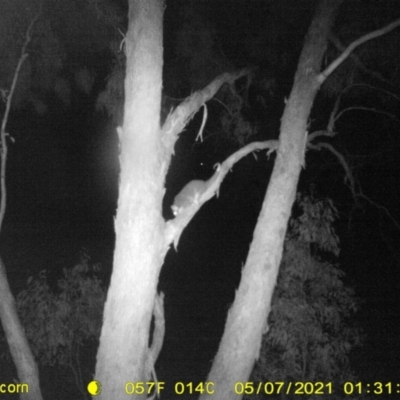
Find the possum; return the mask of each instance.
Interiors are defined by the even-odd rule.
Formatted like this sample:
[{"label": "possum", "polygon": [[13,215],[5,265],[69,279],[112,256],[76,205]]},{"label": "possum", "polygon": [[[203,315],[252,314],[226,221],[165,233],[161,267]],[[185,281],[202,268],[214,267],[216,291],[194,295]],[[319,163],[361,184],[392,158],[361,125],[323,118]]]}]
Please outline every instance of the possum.
[{"label": "possum", "polygon": [[[212,177],[205,181],[203,180],[193,180],[186,184],[181,191],[177,194],[171,207],[174,215],[176,216],[182,212],[185,209],[189,207],[194,203],[198,203],[203,194],[211,187],[218,178],[221,168],[221,164],[217,163],[214,167],[216,171]],[[215,192],[218,198],[219,192],[219,188],[216,188]],[[211,198],[215,193],[210,194],[205,201]]]},{"label": "possum", "polygon": [[194,203],[198,201],[202,194],[206,191],[209,186],[209,181],[197,180],[192,180],[178,193],[174,200],[174,202],[171,208],[175,216],[176,216],[183,210],[190,206]]}]

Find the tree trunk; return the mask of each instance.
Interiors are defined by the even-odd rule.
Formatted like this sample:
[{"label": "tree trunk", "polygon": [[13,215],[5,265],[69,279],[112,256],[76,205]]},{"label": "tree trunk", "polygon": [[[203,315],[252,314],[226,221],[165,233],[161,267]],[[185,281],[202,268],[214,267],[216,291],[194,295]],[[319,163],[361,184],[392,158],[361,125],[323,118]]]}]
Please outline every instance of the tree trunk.
[{"label": "tree trunk", "polygon": [[[104,312],[104,319],[97,358],[96,377],[104,387],[99,399],[143,399],[147,394],[145,382],[155,379],[154,362],[161,347],[164,328],[163,297],[155,294],[159,273],[166,253],[171,243],[178,244],[181,232],[202,204],[212,197],[228,170],[251,148],[263,148],[276,149],[276,142],[248,145],[219,165],[209,186],[198,202],[194,202],[173,220],[165,222],[162,217],[162,202],[165,177],[177,136],[201,106],[216,93],[223,83],[232,82],[247,72],[221,75],[203,90],[192,94],[168,116],[162,129],[159,125],[162,82],[162,20],[164,4],[162,0],[129,0],[129,27],[125,40],[127,61],[125,85],[124,127],[117,128],[121,147],[120,163],[121,171],[117,215],[115,223],[116,237],[113,271]],[[281,259],[286,231],[304,158],[307,139],[307,122],[316,93],[324,80],[359,45],[372,38],[382,35],[400,25],[400,20],[353,42],[340,57],[320,74],[321,62],[326,50],[329,32],[337,9],[343,0],[321,0],[308,32],[298,66],[293,87],[282,118],[280,138],[275,164],[235,301],[228,315],[224,334],[205,387],[210,392],[202,394],[201,399],[210,395],[220,400],[242,397],[244,385],[259,354],[262,336],[267,330],[267,319]],[[151,319],[154,311],[155,327],[152,347],[148,348]],[[253,394],[248,384],[246,394]]]},{"label": "tree trunk", "polygon": [[[315,96],[320,86],[320,82],[317,78],[320,71],[322,58],[326,50],[329,32],[337,9],[342,0],[322,0],[319,5],[308,32],[298,66],[292,91],[286,105],[281,124],[279,145],[277,156],[267,192],[255,230],[253,239],[234,304],[229,312],[222,340],[208,378],[214,385],[214,392],[211,396],[220,400],[242,398],[243,386],[248,379],[255,361],[259,356],[262,335],[267,331],[266,319],[269,313],[271,300],[279,268],[287,226],[295,196],[300,172],[304,157],[307,138],[307,122]],[[199,399],[209,397],[206,392]]]},{"label": "tree trunk", "polygon": [[147,397],[139,391],[131,395],[125,392],[125,383],[130,382],[145,382],[151,380],[150,373],[153,367],[148,347],[150,326],[153,310],[159,273],[165,254],[164,238],[163,234],[165,225],[162,215],[162,200],[164,192],[164,180],[166,165],[162,163],[159,122],[161,99],[163,55],[162,38],[163,26],[162,22],[164,6],[162,0],[129,0],[129,26],[125,40],[127,64],[126,70],[124,120],[122,128],[118,128],[121,152],[120,157],[121,169],[118,206],[115,223],[116,241],[112,275],[104,311],[104,320],[100,338],[95,377],[102,383],[102,392],[96,399],[116,400],[125,398],[136,399]]},{"label": "tree trunk", "polygon": [[5,267],[0,257],[0,318],[14,363],[17,369],[19,384],[28,384],[28,393],[20,393],[20,398],[30,400],[43,400],[40,389],[38,369],[26,338],[25,332],[20,322],[18,317],[14,299],[9,286],[6,274]]}]

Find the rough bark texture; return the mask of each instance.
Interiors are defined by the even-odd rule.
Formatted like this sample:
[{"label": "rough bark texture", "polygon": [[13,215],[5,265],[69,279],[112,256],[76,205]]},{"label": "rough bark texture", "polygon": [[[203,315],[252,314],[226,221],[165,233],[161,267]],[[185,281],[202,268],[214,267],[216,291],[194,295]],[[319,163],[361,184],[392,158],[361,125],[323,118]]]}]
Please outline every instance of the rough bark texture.
[{"label": "rough bark texture", "polygon": [[29,393],[20,394],[20,399],[33,400],[41,400],[42,397],[40,389],[38,369],[26,338],[25,332],[18,318],[15,302],[8,283],[5,266],[0,258],[0,317],[13,360],[17,369],[19,383],[29,385]]},{"label": "rough bark texture", "polygon": [[[219,349],[208,378],[208,382],[213,382],[215,391],[212,397],[221,400],[235,399],[243,397],[235,392],[235,383],[248,381],[254,362],[258,358],[262,335],[266,329],[266,319],[269,313],[271,300],[281,259],[287,226],[295,196],[299,176],[305,151],[307,122],[315,96],[320,86],[317,77],[320,70],[322,58],[326,50],[329,31],[337,8],[342,0],[323,0],[319,5],[307,35],[295,77],[294,85],[283,114],[278,152],[270,182],[254,234],[254,236],[234,304],[229,312],[223,337]],[[209,397],[205,392],[200,398]]]},{"label": "rough bark texture", "polygon": [[162,81],[162,32],[163,2],[159,0],[129,0],[129,26],[125,42],[127,59],[127,67],[125,83],[125,102],[123,127],[118,129],[120,138],[121,150],[120,160],[121,166],[118,207],[115,224],[116,242],[112,276],[104,311],[104,321],[100,338],[95,377],[102,383],[102,393],[95,399],[144,399],[147,395],[125,394],[125,382],[145,382],[150,380],[148,364],[148,349],[149,331],[159,273],[164,255],[163,241],[164,223],[161,212],[164,181],[160,153],[160,130],[159,123]]}]

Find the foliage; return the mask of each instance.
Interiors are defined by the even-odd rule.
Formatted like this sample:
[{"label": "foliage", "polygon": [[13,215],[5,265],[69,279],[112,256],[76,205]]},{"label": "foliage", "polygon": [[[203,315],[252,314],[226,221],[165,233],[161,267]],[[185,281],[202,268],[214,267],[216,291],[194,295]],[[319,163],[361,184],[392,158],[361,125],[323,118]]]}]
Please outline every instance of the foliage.
[{"label": "foliage", "polygon": [[0,80],[0,87],[4,90],[9,90],[21,52],[27,29],[34,18],[39,15],[31,34],[31,40],[27,50],[28,57],[25,61],[18,78],[16,89],[13,98],[13,105],[18,107],[27,101],[31,102],[39,113],[44,112],[46,107],[39,95],[40,91],[45,91],[49,89],[60,70],[65,60],[65,55],[58,39],[48,20],[44,18],[43,4],[39,1],[15,0],[6,0],[1,2],[0,11],[0,51],[1,57],[0,66],[2,73]]},{"label": "foliage", "polygon": [[105,293],[100,282],[95,276],[91,276],[91,272],[97,270],[98,266],[89,266],[89,256],[82,254],[80,263],[70,270],[63,269],[64,277],[58,281],[59,293],[54,293],[47,284],[46,271],[41,271],[38,279],[28,278],[28,288],[19,293],[17,297],[17,306],[21,321],[26,331],[31,348],[35,356],[42,365],[53,365],[57,364],[66,366],[70,365],[71,360],[74,355],[73,352],[87,340],[98,339],[102,321],[102,307],[104,303]]},{"label": "foliage", "polygon": [[53,95],[65,108],[71,104],[73,89],[89,94],[92,90],[96,74],[102,69],[98,64],[99,55],[103,56],[108,52],[107,45],[116,35],[115,30],[124,23],[121,11],[111,0],[79,0],[75,1],[51,0],[1,0],[0,5],[0,71],[0,91],[5,94],[9,90],[25,39],[27,28],[35,16],[39,16],[32,31],[30,44],[27,49],[28,56],[21,70],[13,99],[13,107],[20,107],[30,104],[38,114],[43,114],[48,110],[49,94]]},{"label": "foliage", "polygon": [[306,244],[311,245],[318,250],[331,253],[338,257],[339,253],[339,239],[334,230],[333,224],[337,217],[338,213],[331,199],[326,199],[316,200],[311,196],[297,194],[296,202],[303,213],[297,218],[291,219],[289,224],[290,236],[293,239],[297,238],[299,242]]},{"label": "foliage", "polygon": [[303,211],[299,217],[291,221],[277,284],[273,297],[271,311],[269,318],[269,330],[263,339],[260,357],[253,372],[252,380],[261,381],[313,381],[334,382],[352,378],[348,357],[349,351],[361,342],[361,333],[350,320],[357,309],[358,304],[351,289],[345,287],[342,280],[344,273],[335,265],[320,260],[316,253],[311,255],[312,247],[337,255],[339,250],[338,240],[332,225],[337,214],[331,200],[316,200],[309,196],[298,196],[297,203]]},{"label": "foliage", "polygon": [[[36,359],[41,367],[58,367],[62,370],[69,369],[73,376],[76,387],[85,398],[88,394],[83,389],[91,371],[87,369],[82,370],[82,366],[88,366],[88,360],[91,356],[91,349],[97,348],[97,341],[100,335],[105,297],[105,291],[102,287],[99,279],[94,275],[99,269],[99,265],[91,265],[89,256],[83,251],[80,261],[73,269],[63,269],[63,277],[58,281],[57,290],[52,290],[48,283],[46,271],[41,271],[37,279],[29,278],[27,288],[19,293],[16,299],[16,304],[21,322],[25,330],[30,347]],[[1,349],[0,358],[7,359],[10,355],[4,338],[2,334],[0,340]]]}]

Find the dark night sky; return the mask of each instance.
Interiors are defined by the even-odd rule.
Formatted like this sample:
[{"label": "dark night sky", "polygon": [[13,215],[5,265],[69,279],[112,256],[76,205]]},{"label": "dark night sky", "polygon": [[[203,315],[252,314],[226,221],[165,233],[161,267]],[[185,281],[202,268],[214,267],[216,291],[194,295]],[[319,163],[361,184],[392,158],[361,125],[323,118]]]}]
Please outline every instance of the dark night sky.
[{"label": "dark night sky", "polygon": [[[46,268],[52,281],[59,277],[63,267],[75,265],[82,247],[87,249],[94,260],[102,262],[105,280],[110,273],[114,240],[113,225],[117,193],[117,146],[114,138],[115,126],[106,115],[95,110],[96,99],[110,71],[112,59],[103,53],[92,93],[73,92],[69,108],[49,97],[48,113],[39,116],[29,108],[12,111],[7,129],[17,140],[10,147],[8,170],[9,199],[0,244],[12,288],[16,292],[23,288],[28,277]],[[399,128],[399,80],[390,82],[400,59],[390,60],[387,49],[381,65],[373,56],[369,67],[390,81],[383,83],[365,72],[357,75],[357,79],[395,93],[398,99],[384,97],[382,92],[358,90],[344,100],[344,106],[363,105],[390,113],[391,117],[360,110],[348,113],[336,127],[339,133],[334,145],[348,157],[365,195],[377,205],[363,199],[356,205],[344,180],[343,170],[330,155],[307,152],[307,169],[301,175],[299,190],[306,190],[314,183],[321,196],[332,197],[339,210],[340,218],[336,225],[341,242],[339,262],[346,274],[346,283],[353,286],[364,303],[358,317],[367,335],[365,345],[354,356],[354,368],[363,380],[395,380],[400,369],[399,322],[400,290],[400,203],[398,154],[400,149]],[[273,163],[260,153],[257,158],[249,156],[236,165],[222,185],[219,199],[214,199],[204,206],[183,234],[178,252],[169,251],[161,276],[160,287],[166,294],[167,338],[159,363],[159,379],[168,379],[171,368],[176,368],[183,381],[205,376],[218,344],[228,306],[232,302]],[[200,1],[197,11],[205,25],[211,29],[215,40],[211,59],[235,68],[251,65],[259,65],[259,74],[274,79],[274,91],[268,99],[268,115],[253,110],[247,117],[259,126],[258,140],[276,136],[285,96],[289,94],[295,68],[306,28],[312,14],[312,1],[302,1],[303,7],[293,7],[294,1],[271,2],[269,1]],[[165,216],[171,218],[169,207],[173,197],[185,183],[194,178],[206,178],[211,175],[214,163],[222,160],[238,148],[237,144],[217,139],[217,128],[221,107],[210,101],[210,117],[206,131],[207,140],[202,144],[192,144],[202,119],[197,115],[180,138],[167,181]],[[168,1],[165,16],[165,91],[168,96],[176,98],[188,95],[201,81],[191,85],[190,74],[181,72],[189,64],[176,51],[178,34],[184,22],[183,1]],[[355,8],[340,13],[337,26],[343,43],[347,43],[364,33],[388,23],[400,15],[400,7],[396,1],[349,2]],[[313,110],[311,130],[325,127],[333,102],[326,92],[318,96]],[[354,17],[355,21],[348,30],[341,27]],[[379,42],[384,51],[385,37]]]}]

